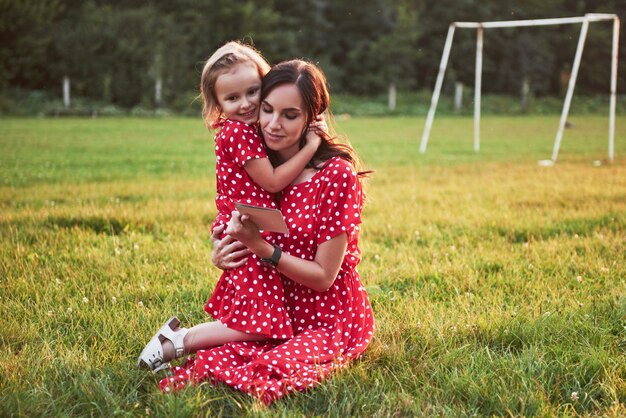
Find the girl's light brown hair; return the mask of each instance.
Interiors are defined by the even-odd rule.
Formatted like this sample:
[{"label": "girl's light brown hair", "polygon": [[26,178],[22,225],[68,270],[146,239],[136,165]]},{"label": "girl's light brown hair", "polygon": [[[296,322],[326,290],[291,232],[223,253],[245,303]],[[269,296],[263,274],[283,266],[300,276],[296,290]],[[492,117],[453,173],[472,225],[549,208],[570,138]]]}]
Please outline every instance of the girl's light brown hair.
[{"label": "girl's light brown hair", "polygon": [[259,52],[251,46],[235,41],[230,41],[215,51],[207,61],[204,66],[201,77],[200,92],[203,103],[202,116],[207,128],[212,129],[221,116],[221,111],[215,93],[215,86],[217,78],[221,75],[231,70],[236,64],[248,62],[254,64],[258,71],[261,80],[270,69],[269,65]]}]

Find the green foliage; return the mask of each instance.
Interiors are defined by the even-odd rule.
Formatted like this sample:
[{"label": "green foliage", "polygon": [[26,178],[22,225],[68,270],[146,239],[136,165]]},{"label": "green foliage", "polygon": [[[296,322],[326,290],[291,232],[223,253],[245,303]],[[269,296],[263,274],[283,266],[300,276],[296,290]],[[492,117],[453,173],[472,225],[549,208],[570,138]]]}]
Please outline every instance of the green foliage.
[{"label": "green foliage", "polygon": [[345,132],[374,174],[366,184],[367,201],[363,217],[361,276],[371,298],[377,323],[376,335],[364,357],[313,390],[286,398],[267,408],[224,386],[201,385],[173,396],[161,394],[156,385],[158,378],[134,367],[137,354],[164,319],[175,313],[188,325],[208,319],[202,308],[220,273],[210,262],[209,224],[215,216],[213,158],[210,136],[198,119],[4,119],[0,125],[0,280],[0,314],[7,322],[0,330],[0,416],[8,416],[350,416],[624,416],[626,412],[626,254],[624,250],[626,223],[626,150],[624,125],[617,123],[616,162],[606,163],[606,117],[576,116],[563,141],[559,162],[553,167],[538,167],[535,162],[550,155],[557,117],[485,117],[481,153],[474,153],[471,145],[472,119],[460,117],[436,119],[427,154],[417,152],[423,118],[340,118],[337,130]]},{"label": "green foliage", "polygon": [[[423,91],[418,93],[398,92],[397,97],[397,104],[395,110],[390,110],[388,106],[388,97],[384,95],[368,97],[344,94],[334,94],[331,104],[332,111],[338,117],[350,115],[362,116],[405,115],[426,115],[429,109],[432,91]],[[481,97],[481,114],[509,116],[522,115],[560,115],[563,107],[563,97],[530,97],[526,107],[523,107],[519,98],[506,95],[486,94]],[[570,110],[570,115],[586,114],[607,115],[609,106],[609,97],[604,95],[592,96],[577,95],[573,101]],[[452,96],[440,98],[436,115],[454,115],[469,116],[474,114],[473,99],[473,92],[466,89],[464,93],[464,101],[460,110],[455,110]],[[624,96],[618,96],[616,103],[616,113],[620,114],[626,111],[626,101]]]},{"label": "green foliage", "polygon": [[53,22],[62,9],[60,1],[25,0],[18,2],[3,0],[0,4],[0,52],[0,90],[11,84],[21,85],[29,87],[40,84],[45,71],[45,64],[48,57],[46,51],[53,40],[49,32],[54,27]]},{"label": "green foliage", "polygon": [[[255,45],[272,63],[296,57],[318,62],[327,74],[333,92],[371,96],[384,95],[392,82],[402,91],[432,90],[448,26],[452,21],[467,20],[485,21],[575,16],[590,12],[613,13],[623,16],[626,11],[624,2],[605,0],[592,2],[560,0],[550,2],[530,0],[524,2],[489,0],[479,2],[467,0],[362,0],[357,4],[349,0],[271,0],[193,2],[181,0],[164,2],[124,1],[26,0],[18,2],[0,1],[0,87],[42,91],[51,96],[60,97],[62,77],[71,77],[72,95],[129,109],[137,107],[150,111],[161,107],[181,112],[189,102],[189,92],[197,91],[202,64],[214,50],[228,40],[239,39]],[[518,95],[525,79],[529,82],[531,93],[538,96],[562,94],[570,71],[579,30],[577,25],[536,28],[494,29],[485,33],[483,90],[487,93]],[[578,82],[578,92],[593,94],[608,93],[612,24],[595,22],[590,29]],[[475,32],[457,29],[444,91],[448,95],[456,80],[472,86],[474,76]],[[162,100],[157,104],[154,91],[157,80],[162,82]],[[626,87],[626,78],[622,72],[617,86],[621,93]],[[626,49],[620,51],[621,62],[626,61]],[[0,110],[9,104],[0,101]]]},{"label": "green foliage", "polygon": [[[580,28],[577,24],[530,28],[487,29],[484,36],[483,65],[483,91],[489,93],[500,93],[519,94],[524,79],[529,79],[532,93],[540,95],[563,93],[570,73]],[[620,16],[624,15],[623,3],[610,1],[586,2],[559,0],[549,2],[538,0],[520,2],[510,1],[489,1],[483,2],[448,0],[430,2],[427,12],[422,14],[421,25],[421,35],[418,41],[420,55],[415,64],[427,85],[434,85],[436,75],[448,25],[454,21],[472,21],[513,20],[579,16],[589,13],[614,13]],[[591,92],[608,91],[609,85],[612,23],[591,24],[589,31],[577,84],[578,91]],[[476,36],[473,30],[457,30],[448,68],[450,85],[459,80],[466,85],[473,85]],[[622,49],[619,56],[620,61],[626,60],[626,53]],[[623,73],[620,77],[620,85],[624,79]]]},{"label": "green foliage", "polygon": [[[199,117],[201,110],[201,103],[194,92],[182,94],[166,108],[155,108],[149,104],[145,106],[135,106],[130,109],[108,103],[104,101],[74,96],[71,108],[65,108],[60,99],[42,91],[28,91],[17,89],[9,89],[0,94],[0,115],[25,116],[33,115],[46,116],[82,116],[93,117],[126,115],[152,117],[168,116],[172,114]],[[432,91],[409,92],[400,90],[397,94],[396,109],[390,110],[388,106],[388,96],[384,94],[369,96],[346,94],[334,94],[330,106],[332,112],[339,118],[354,116],[426,116],[430,106]],[[564,98],[551,96],[537,97],[531,96],[524,108],[519,98],[500,94],[484,94],[481,101],[481,114],[510,116],[521,115],[559,115],[562,111]],[[570,109],[570,115],[588,114],[603,115],[608,114],[609,98],[606,94],[592,96],[576,95]],[[473,91],[465,88],[463,104],[460,110],[455,110],[452,95],[444,96],[440,99],[437,109],[437,115],[452,115],[469,116],[474,114],[473,101]],[[626,96],[617,96],[617,115],[626,112]]]}]

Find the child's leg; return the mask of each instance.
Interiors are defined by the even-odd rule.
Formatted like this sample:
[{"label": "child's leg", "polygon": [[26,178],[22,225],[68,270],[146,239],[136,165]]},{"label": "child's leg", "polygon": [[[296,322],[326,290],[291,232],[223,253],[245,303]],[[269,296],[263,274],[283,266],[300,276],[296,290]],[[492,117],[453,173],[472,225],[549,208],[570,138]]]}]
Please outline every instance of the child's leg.
[{"label": "child's leg", "polygon": [[[219,321],[213,321],[200,324],[190,328],[184,339],[184,354],[194,353],[199,350],[221,345],[231,342],[256,341],[264,340],[269,338],[261,334],[247,333],[231,329],[227,327]],[[175,357],[175,350],[171,341],[166,340],[162,343],[163,349],[163,358],[165,362],[172,361]]]}]

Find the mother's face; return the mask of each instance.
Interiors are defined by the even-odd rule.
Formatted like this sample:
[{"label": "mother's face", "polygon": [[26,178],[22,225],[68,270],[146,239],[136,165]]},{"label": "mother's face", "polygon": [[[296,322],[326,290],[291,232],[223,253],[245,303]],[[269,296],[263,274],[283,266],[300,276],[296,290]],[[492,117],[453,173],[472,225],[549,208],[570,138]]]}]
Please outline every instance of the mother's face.
[{"label": "mother's face", "polygon": [[271,150],[276,151],[283,160],[289,159],[299,151],[299,141],[306,127],[307,116],[301,94],[294,84],[281,84],[274,88],[261,103],[261,111],[259,117],[261,130],[267,146]]}]

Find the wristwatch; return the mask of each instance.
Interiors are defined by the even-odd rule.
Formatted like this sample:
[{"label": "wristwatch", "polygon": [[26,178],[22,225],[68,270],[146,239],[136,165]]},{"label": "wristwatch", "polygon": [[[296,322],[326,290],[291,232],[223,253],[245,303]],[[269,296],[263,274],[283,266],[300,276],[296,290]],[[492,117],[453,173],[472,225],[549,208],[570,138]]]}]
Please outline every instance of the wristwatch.
[{"label": "wristwatch", "polygon": [[273,267],[276,267],[281,257],[282,253],[282,252],[281,248],[275,245],[273,245],[274,249],[272,256],[268,258],[260,258],[260,262],[264,263],[269,264]]}]

